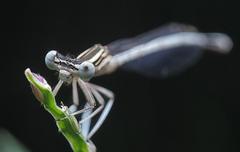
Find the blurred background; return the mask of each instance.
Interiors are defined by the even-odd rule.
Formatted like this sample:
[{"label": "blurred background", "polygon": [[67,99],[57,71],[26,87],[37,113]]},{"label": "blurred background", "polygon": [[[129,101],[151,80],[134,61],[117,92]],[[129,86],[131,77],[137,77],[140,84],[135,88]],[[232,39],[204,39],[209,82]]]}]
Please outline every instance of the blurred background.
[{"label": "blurred background", "polygon": [[[149,0],[123,0],[113,1],[109,0],[93,1],[33,1],[22,0],[17,2],[11,1],[1,5],[2,44],[1,51],[1,76],[0,127],[9,130],[25,147],[34,152],[50,152],[55,151],[62,152],[71,151],[69,144],[58,131],[53,119],[40,105],[32,94],[29,85],[24,76],[23,72],[28,66],[32,71],[42,74],[53,87],[57,82],[57,73],[47,69],[44,63],[45,54],[52,49],[58,50],[63,54],[77,55],[84,50],[96,43],[107,44],[120,38],[131,37],[155,28],[161,25],[171,22],[180,22],[195,25],[201,32],[223,32],[231,36],[234,42],[233,51],[227,55],[221,55],[207,51],[198,63],[183,73],[166,79],[154,79],[142,76],[135,73],[119,70],[113,74],[93,79],[92,82],[112,90],[115,94],[115,101],[112,111],[103,125],[92,139],[100,152],[146,152],[150,151],[173,152],[240,152],[240,80],[240,73],[239,69],[240,61],[239,45],[240,33],[239,9],[236,0],[203,0],[193,1],[163,0],[159,1]],[[61,99],[67,104],[71,102],[70,85],[60,91]]]}]

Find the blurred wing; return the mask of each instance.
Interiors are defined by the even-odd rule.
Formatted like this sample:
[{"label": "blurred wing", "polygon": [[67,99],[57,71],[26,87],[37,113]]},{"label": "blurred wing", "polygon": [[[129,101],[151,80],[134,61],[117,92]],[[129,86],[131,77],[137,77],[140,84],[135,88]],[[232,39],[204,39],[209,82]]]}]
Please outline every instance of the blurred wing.
[{"label": "blurred wing", "polygon": [[190,66],[194,64],[200,58],[203,53],[202,49],[209,49],[214,50],[218,52],[225,53],[229,51],[232,47],[232,43],[231,39],[227,36],[223,34],[217,33],[209,33],[211,34],[198,33],[195,27],[187,25],[179,24],[168,24],[170,25],[163,26],[154,30],[132,38],[118,40],[111,43],[107,45],[110,52],[113,56],[113,58],[110,64],[120,66],[125,69],[138,72],[144,75],[155,77],[165,77],[174,74],[178,73],[186,69]]},{"label": "blurred wing", "polygon": [[158,28],[147,32],[139,35],[135,37],[131,38],[127,38],[114,41],[107,45],[107,46],[111,52],[112,55],[115,55],[122,52],[130,49],[141,44],[143,44],[156,38],[168,35],[180,32],[197,32],[197,29],[193,26],[182,24],[172,23],[162,26],[158,27]]},{"label": "blurred wing", "polygon": [[164,78],[173,75],[175,75],[185,70],[195,64],[199,59],[202,56],[203,52],[200,48],[194,47],[177,47],[179,48],[168,49],[164,52],[160,52],[151,54],[135,60],[128,62],[122,66],[121,67],[126,70],[133,71],[134,71],[143,75],[151,77],[157,77]]}]

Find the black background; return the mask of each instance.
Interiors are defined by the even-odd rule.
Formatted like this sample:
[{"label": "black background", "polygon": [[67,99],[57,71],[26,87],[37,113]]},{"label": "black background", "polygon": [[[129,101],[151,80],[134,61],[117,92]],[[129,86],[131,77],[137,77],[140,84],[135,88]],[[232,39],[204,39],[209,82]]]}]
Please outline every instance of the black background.
[{"label": "black background", "polygon": [[[9,130],[26,146],[33,152],[46,152],[55,151],[62,152],[71,151],[69,146],[61,134],[57,133],[57,128],[51,116],[47,113],[43,109],[33,96],[23,73],[28,66],[35,72],[41,73],[53,87],[57,81],[57,74],[47,69],[44,63],[44,55],[51,49],[55,49],[65,54],[75,55],[96,43],[106,44],[116,39],[133,36],[172,21],[192,24],[198,27],[201,32],[223,32],[228,34],[233,38],[235,45],[232,52],[227,56],[206,52],[198,64],[181,74],[164,80],[147,78],[131,72],[120,70],[111,75],[97,78],[92,81],[113,91],[116,97],[114,107],[105,123],[92,139],[100,152],[121,152],[125,151],[140,152],[154,151],[171,152],[236,152],[240,151],[240,112],[240,104],[239,39],[240,29],[238,4],[233,0],[199,0],[195,1],[163,0],[159,1],[147,0],[138,0],[132,1],[128,0],[76,1],[30,1],[22,0],[16,2],[10,1],[6,4],[1,5],[2,44],[1,51],[1,117],[0,126]],[[64,95],[69,93],[70,87],[66,87],[60,93]],[[65,95],[64,99],[68,100],[70,96]]]}]

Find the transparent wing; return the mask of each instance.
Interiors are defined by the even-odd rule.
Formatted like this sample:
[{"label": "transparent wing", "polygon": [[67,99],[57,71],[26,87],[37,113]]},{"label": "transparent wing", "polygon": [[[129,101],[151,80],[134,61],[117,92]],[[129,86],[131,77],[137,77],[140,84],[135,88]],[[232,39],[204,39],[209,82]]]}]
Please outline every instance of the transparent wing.
[{"label": "transparent wing", "polygon": [[113,58],[110,64],[120,66],[125,69],[135,71],[144,75],[156,77],[165,77],[174,74],[178,73],[184,70],[195,63],[200,58],[203,53],[202,49],[207,49],[214,50],[218,52],[225,53],[229,52],[232,46],[232,41],[227,35],[219,33],[210,33],[206,34],[197,32],[196,28],[192,26],[174,23],[160,27],[154,30],[132,38],[123,39],[115,41],[107,45],[110,52],[113,56]]},{"label": "transparent wing", "polygon": [[145,43],[151,40],[155,39],[159,37],[168,35],[180,32],[197,32],[197,30],[194,26],[182,24],[175,23],[172,23],[165,25],[158,27],[159,28],[147,32],[139,35],[133,38],[127,38],[114,41],[107,45],[108,49],[110,50],[112,55],[115,55],[122,52],[130,49],[134,47]]},{"label": "transparent wing", "polygon": [[203,52],[200,48],[194,47],[178,47],[180,48],[169,49],[165,51],[167,52],[161,52],[151,54],[135,60],[133,60],[123,65],[122,68],[126,70],[134,71],[143,75],[151,77],[160,77],[164,78],[173,75],[175,75],[185,70],[195,64],[199,59],[202,56]]}]

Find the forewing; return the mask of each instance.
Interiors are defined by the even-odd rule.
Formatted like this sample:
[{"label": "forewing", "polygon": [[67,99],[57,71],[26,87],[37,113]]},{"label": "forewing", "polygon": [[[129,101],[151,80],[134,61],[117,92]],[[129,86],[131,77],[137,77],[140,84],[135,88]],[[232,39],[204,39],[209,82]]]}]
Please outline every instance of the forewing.
[{"label": "forewing", "polygon": [[[134,71],[147,76],[156,77],[166,77],[170,75],[176,74],[184,70],[193,64],[199,59],[202,54],[201,48],[196,46],[178,46],[180,47],[171,48],[159,51],[128,62],[123,64],[122,68],[127,70]],[[149,32],[140,35],[133,38],[122,39],[113,42],[107,45],[110,52],[113,56],[130,49],[136,46],[138,46],[155,39],[161,37],[181,32],[197,32],[196,28],[192,26],[181,24],[173,23],[158,28]]]}]

